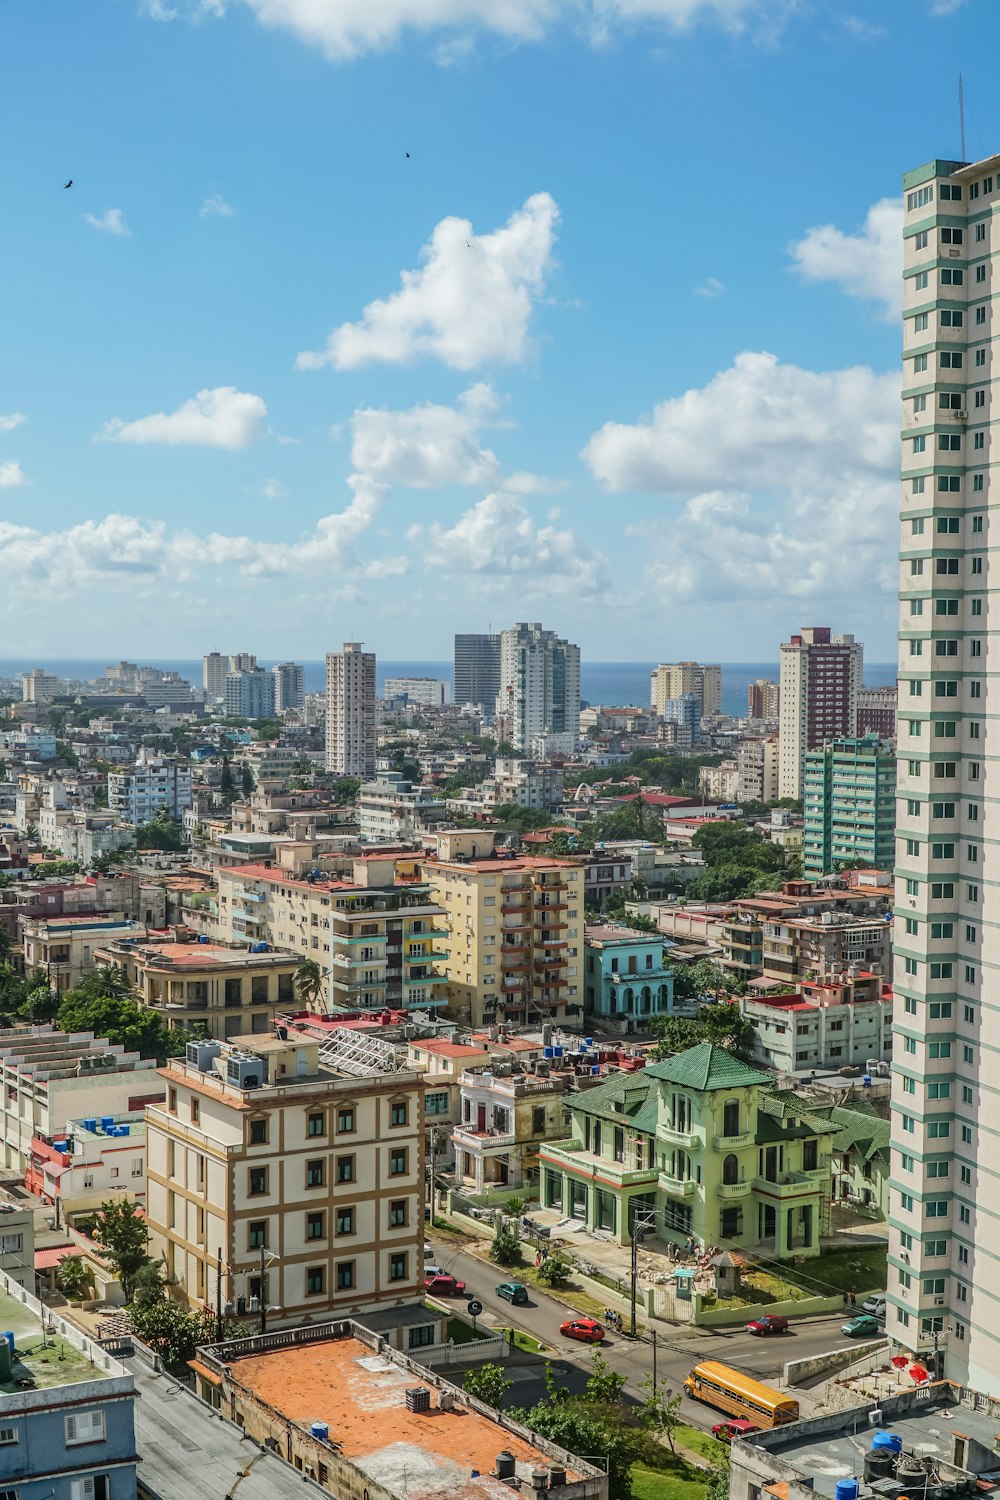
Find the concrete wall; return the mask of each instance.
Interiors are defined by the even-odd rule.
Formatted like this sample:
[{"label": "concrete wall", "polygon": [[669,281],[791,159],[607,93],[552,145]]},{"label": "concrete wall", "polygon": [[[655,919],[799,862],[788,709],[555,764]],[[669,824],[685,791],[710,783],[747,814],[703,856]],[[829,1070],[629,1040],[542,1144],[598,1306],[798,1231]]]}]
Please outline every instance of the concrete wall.
[{"label": "concrete wall", "polygon": [[796,1384],[815,1375],[840,1369],[873,1355],[885,1346],[885,1339],[880,1339],[841,1349],[831,1350],[808,1358],[786,1362],[784,1369],[784,1377],[787,1383]]},{"label": "concrete wall", "polygon": [[701,1294],[696,1293],[692,1298],[692,1322],[697,1326],[714,1327],[744,1324],[759,1316],[768,1315],[791,1317],[815,1316],[834,1312],[843,1307],[842,1295],[826,1297],[812,1297],[798,1300],[752,1305],[740,1308],[719,1308],[712,1306],[705,1308]]}]

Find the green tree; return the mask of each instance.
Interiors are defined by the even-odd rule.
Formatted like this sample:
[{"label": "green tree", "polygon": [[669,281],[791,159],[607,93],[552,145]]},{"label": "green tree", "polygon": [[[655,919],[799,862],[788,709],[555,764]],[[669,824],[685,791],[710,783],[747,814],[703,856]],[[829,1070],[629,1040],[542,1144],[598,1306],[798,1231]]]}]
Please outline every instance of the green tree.
[{"label": "green tree", "polygon": [[95,857],[91,865],[92,872],[98,874],[106,874],[123,865],[134,863],[136,859],[135,851],[128,847],[121,847],[102,851]]},{"label": "green tree", "polygon": [[753,1026],[741,1013],[738,1004],[731,1002],[702,1005],[696,1017],[669,1016],[654,1018],[651,1029],[657,1038],[657,1056],[662,1058],[708,1041],[741,1057],[746,1058],[753,1056],[755,1033]]},{"label": "green tree", "polygon": [[586,1387],[586,1400],[612,1406],[621,1405],[623,1391],[628,1377],[615,1372],[596,1347],[592,1352],[591,1370]]},{"label": "green tree", "polygon": [[18,1008],[19,1015],[34,1025],[49,1024],[56,1019],[60,1005],[60,999],[57,993],[46,984],[40,984],[28,990]]},{"label": "green tree", "polygon": [[252,770],[248,762],[244,761],[241,766],[241,790],[244,798],[249,798],[253,791],[255,784]]},{"label": "green tree", "polygon": [[70,1300],[80,1300],[87,1296],[90,1285],[90,1273],[81,1255],[74,1254],[65,1257],[61,1262],[56,1277],[56,1284],[59,1291]]},{"label": "green tree", "polygon": [[304,957],[299,960],[294,973],[294,986],[297,998],[307,1008],[313,1006],[322,997],[324,986],[324,976],[321,967],[315,960]]},{"label": "green tree", "polygon": [[136,845],[138,849],[154,849],[164,851],[181,851],[186,847],[182,823],[168,814],[165,809],[160,809],[152,820],[139,825],[136,832]]},{"label": "green tree", "polygon": [[508,1414],[532,1431],[546,1437],[569,1452],[590,1458],[607,1459],[609,1488],[609,1500],[632,1500],[631,1468],[636,1452],[636,1437],[616,1418],[605,1421],[574,1400],[542,1402],[527,1411],[513,1410]]},{"label": "green tree", "polygon": [[188,1039],[188,1033],[182,1028],[168,1028],[156,1013],[141,1006],[131,999],[91,994],[83,987],[65,993],[57,1013],[57,1025],[65,1032],[90,1031],[147,1058],[154,1058],[161,1066],[168,1057],[182,1055]]},{"label": "green tree", "polygon": [[538,1279],[554,1289],[567,1285],[571,1278],[572,1266],[570,1262],[557,1254],[551,1254],[542,1260],[538,1268]]},{"label": "green tree", "polygon": [[94,1239],[103,1248],[121,1283],[126,1302],[131,1301],[136,1274],[150,1261],[147,1249],[150,1235],[145,1220],[139,1216],[136,1204],[129,1199],[103,1201],[96,1217]]},{"label": "green tree", "polygon": [[507,1267],[520,1264],[521,1260],[520,1242],[515,1234],[507,1230],[499,1229],[495,1235],[490,1248],[490,1258],[494,1263]]},{"label": "green tree", "polygon": [[515,1193],[509,1196],[507,1200],[506,1207],[507,1213],[518,1222],[525,1212],[527,1207],[527,1199],[524,1195]]},{"label": "green tree", "polygon": [[675,1000],[699,999],[703,995],[737,994],[744,988],[741,981],[727,971],[707,958],[690,963],[679,963],[671,966],[674,983]]},{"label": "green tree", "polygon": [[501,1366],[491,1362],[487,1362],[476,1368],[467,1372],[463,1381],[463,1389],[472,1396],[493,1408],[500,1409],[506,1396],[513,1384],[505,1375]]},{"label": "green tree", "polygon": [[361,783],[359,778],[351,777],[339,777],[333,786],[333,792],[336,803],[343,806],[353,806],[356,802]]},{"label": "green tree", "polygon": [[144,1308],[161,1302],[165,1299],[168,1286],[172,1284],[166,1275],[165,1261],[161,1260],[149,1260],[138,1269],[133,1280],[132,1308]]},{"label": "green tree", "polygon": [[675,1442],[675,1431],[681,1420],[681,1408],[682,1393],[663,1386],[655,1386],[651,1377],[647,1377],[638,1384],[644,1396],[642,1412],[643,1419],[647,1426],[666,1439],[672,1455],[676,1455]]},{"label": "green tree", "polygon": [[224,754],[222,760],[220,783],[220,792],[223,799],[228,805],[235,799],[235,785],[229,756]]},{"label": "green tree", "polygon": [[10,933],[5,925],[0,924],[0,964],[6,964],[9,958],[11,947]]}]

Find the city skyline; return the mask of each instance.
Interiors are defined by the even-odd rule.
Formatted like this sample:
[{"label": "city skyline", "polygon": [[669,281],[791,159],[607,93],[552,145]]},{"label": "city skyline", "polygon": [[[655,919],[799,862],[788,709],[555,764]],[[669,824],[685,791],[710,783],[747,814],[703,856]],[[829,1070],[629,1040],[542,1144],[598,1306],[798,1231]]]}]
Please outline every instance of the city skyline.
[{"label": "city skyline", "polygon": [[[551,615],[586,656],[645,659],[653,636],[679,658],[725,660],[737,632],[746,657],[765,657],[797,617],[845,619],[876,660],[889,657],[894,620],[899,161],[915,159],[905,75],[948,48],[979,54],[974,6],[885,4],[876,23],[819,7],[807,13],[746,0],[632,8],[604,7],[604,32],[557,6],[521,6],[500,31],[488,10],[406,8],[399,26],[332,5],[264,7],[133,3],[68,15],[55,42],[36,7],[17,2],[4,16],[8,51],[21,57],[10,100],[24,127],[9,191],[9,276],[21,290],[5,333],[9,373],[0,390],[0,540],[13,580],[0,619],[29,655],[54,655],[68,635],[83,654],[106,651],[112,616],[134,655],[155,656],[167,617],[176,650],[201,655],[206,637],[239,639],[251,590],[278,659],[318,655],[307,640],[406,638],[414,655],[445,659],[458,618],[440,621],[442,590],[466,627]],[[663,144],[683,138],[697,121],[700,157],[724,157],[737,127],[744,156],[719,193],[717,175],[671,167]],[[744,167],[773,146],[772,97],[797,127],[782,135],[784,192],[770,192]],[[833,145],[826,103],[834,75],[847,68],[870,108],[847,116]],[[938,154],[957,152],[957,114],[944,99]],[[965,83],[981,114],[989,80],[972,65]],[[172,92],[178,75],[188,80],[182,118]],[[32,307],[63,310],[40,331]],[[71,150],[59,120],[64,109],[76,121]],[[221,117],[242,119],[241,132],[220,132]]]}]

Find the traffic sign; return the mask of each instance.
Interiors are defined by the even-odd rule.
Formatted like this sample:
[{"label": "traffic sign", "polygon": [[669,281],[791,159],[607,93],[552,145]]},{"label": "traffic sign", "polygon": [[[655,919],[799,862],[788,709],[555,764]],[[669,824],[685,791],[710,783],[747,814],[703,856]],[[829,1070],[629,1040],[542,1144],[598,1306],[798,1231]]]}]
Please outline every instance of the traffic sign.
[{"label": "traffic sign", "polygon": [[471,1299],[467,1305],[468,1313],[475,1319],[483,1313],[483,1304],[477,1299]]}]

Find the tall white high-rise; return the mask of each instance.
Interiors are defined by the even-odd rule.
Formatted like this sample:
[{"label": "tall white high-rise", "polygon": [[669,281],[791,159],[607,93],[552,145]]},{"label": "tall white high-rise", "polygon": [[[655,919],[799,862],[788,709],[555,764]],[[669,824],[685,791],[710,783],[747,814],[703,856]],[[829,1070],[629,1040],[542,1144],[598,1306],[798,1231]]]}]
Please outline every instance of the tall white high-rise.
[{"label": "tall white high-rise", "polygon": [[229,671],[233,673],[257,670],[257,660],[256,655],[249,653],[238,653],[231,656],[229,660]]},{"label": "tall white high-rise", "polygon": [[828,626],[804,628],[781,645],[779,700],[779,798],[802,798],[803,792],[805,753],[831,740],[857,734],[857,699],[863,683],[863,647],[849,634],[832,634]]},{"label": "tall white high-rise", "polygon": [[370,778],[375,772],[375,680],[376,658],[374,653],[364,652],[360,642],[345,643],[341,653],[328,653],[326,659],[327,702],[326,725],[326,769],[342,776]]},{"label": "tall white high-rise", "polygon": [[206,699],[209,703],[222,700],[225,695],[225,679],[230,669],[228,656],[213,651],[203,657],[203,683]]},{"label": "tall white high-rise", "polygon": [[280,713],[288,709],[297,709],[303,705],[305,693],[304,666],[291,662],[284,662],[274,665],[271,670],[274,679],[275,693],[275,711]]},{"label": "tall white high-rise", "polygon": [[500,668],[500,688],[497,700],[497,714],[504,720],[507,735],[516,750],[530,754],[570,752],[579,746],[580,678],[580,647],[560,638],[537,623],[521,623],[501,633]]},{"label": "tall white high-rise", "polygon": [[992,408],[994,281],[1000,269],[1000,155],[972,165],[936,160],[905,174],[903,392],[896,875],[888,1333],[904,1350],[937,1359],[948,1379],[1000,1397],[1000,875],[1000,772],[988,709],[1000,636],[990,629],[993,429],[1000,421]]}]

